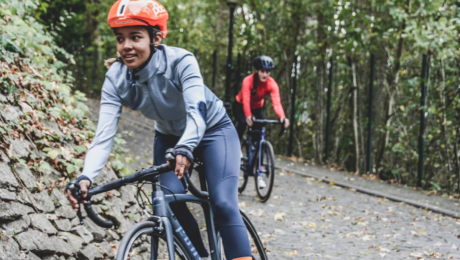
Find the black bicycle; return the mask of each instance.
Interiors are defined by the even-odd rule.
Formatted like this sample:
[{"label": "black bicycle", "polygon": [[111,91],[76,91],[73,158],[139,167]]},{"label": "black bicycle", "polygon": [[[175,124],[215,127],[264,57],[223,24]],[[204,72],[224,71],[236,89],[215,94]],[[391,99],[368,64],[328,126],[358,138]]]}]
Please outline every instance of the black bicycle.
[{"label": "black bicycle", "polygon": [[[190,180],[190,176],[187,172],[181,180],[186,191],[190,191],[193,194],[177,194],[165,195],[161,188],[166,188],[161,185],[159,175],[172,170],[166,164],[138,171],[133,174],[103,185],[89,189],[86,198],[82,197],[79,184],[74,181],[67,187],[79,202],[84,200],[88,201],[83,206],[89,218],[98,225],[105,228],[112,228],[113,222],[101,219],[92,209],[91,200],[92,196],[135,183],[138,189],[137,200],[144,213],[148,216],[147,220],[135,224],[123,237],[118,248],[116,260],[134,260],[140,259],[197,260],[201,258],[173,213],[170,206],[171,202],[186,202],[199,204],[203,210],[205,218],[209,245],[210,259],[215,260],[225,259],[219,231],[216,229],[204,178],[200,180],[203,190],[198,189]],[[268,259],[263,245],[254,227],[247,216],[241,211],[242,218],[246,226],[250,240],[253,259],[262,260]],[[145,192],[143,188],[144,184],[152,184],[152,201],[144,201]],[[174,168],[175,161],[173,150],[169,149],[165,157]],[[203,163],[198,162],[196,170],[201,176],[200,166]],[[81,225],[83,220],[80,207],[78,213]],[[152,210],[150,214],[147,209],[150,204]]]},{"label": "black bicycle", "polygon": [[[239,193],[243,192],[247,184],[249,177],[250,176],[254,177],[256,192],[261,202],[266,202],[269,198],[273,188],[275,171],[275,158],[273,148],[270,142],[265,139],[266,134],[265,125],[270,124],[281,124],[281,129],[278,136],[282,136],[285,130],[281,122],[274,120],[261,120],[257,119],[253,121],[253,127],[249,128],[249,132],[246,138],[243,139],[241,145],[241,167],[239,179]],[[260,137],[259,141],[255,142],[252,141],[253,136]],[[261,129],[254,129],[254,126],[261,126]]]}]

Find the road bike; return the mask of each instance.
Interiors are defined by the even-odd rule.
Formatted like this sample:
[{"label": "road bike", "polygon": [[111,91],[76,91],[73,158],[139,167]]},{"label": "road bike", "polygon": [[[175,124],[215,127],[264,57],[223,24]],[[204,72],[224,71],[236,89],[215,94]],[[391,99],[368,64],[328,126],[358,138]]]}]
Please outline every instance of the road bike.
[{"label": "road bike", "polygon": [[[128,185],[135,185],[138,189],[136,200],[148,218],[146,221],[139,222],[129,229],[120,242],[117,253],[116,260],[136,260],[144,259],[155,260],[159,259],[176,260],[200,260],[201,258],[171,209],[175,203],[185,202],[198,204],[203,208],[209,245],[210,260],[225,260],[220,234],[215,225],[208,194],[205,187],[205,180],[200,180],[201,185],[205,190],[198,189],[190,180],[190,172],[185,173],[181,180],[185,190],[193,194],[175,194],[165,195],[161,188],[168,189],[161,185],[159,175],[171,171],[167,164],[145,169],[139,170],[133,174],[105,184],[89,189],[86,198],[82,197],[79,184],[73,181],[69,184],[68,188],[79,202],[86,199],[87,203],[83,205],[88,217],[99,226],[110,229],[114,225],[112,221],[102,219],[94,212],[91,202],[92,196]],[[242,218],[246,226],[251,245],[252,257],[257,260],[264,260],[268,259],[263,245],[254,226],[245,214],[241,212]],[[147,197],[143,188],[144,184],[152,184],[152,190],[151,201],[147,201],[142,197]],[[173,149],[167,149],[166,158],[174,168],[175,161]],[[79,206],[78,216],[82,225],[83,223],[81,211]],[[199,161],[196,169],[200,174],[200,165]],[[151,212],[147,209],[151,206]]]},{"label": "road bike", "polygon": [[[241,166],[240,170],[238,192],[242,193],[246,187],[250,176],[254,177],[255,186],[257,195],[261,202],[266,202],[269,198],[273,188],[275,171],[275,158],[272,145],[266,138],[266,133],[265,126],[268,124],[281,124],[281,129],[278,135],[279,136],[283,135],[284,130],[283,124],[276,120],[265,120],[257,119],[253,121],[253,126],[249,130],[247,137],[242,139],[241,146]],[[260,178],[266,185],[265,187],[261,186]],[[253,142],[252,138],[258,138],[258,141]],[[262,127],[256,130],[255,126]]]}]

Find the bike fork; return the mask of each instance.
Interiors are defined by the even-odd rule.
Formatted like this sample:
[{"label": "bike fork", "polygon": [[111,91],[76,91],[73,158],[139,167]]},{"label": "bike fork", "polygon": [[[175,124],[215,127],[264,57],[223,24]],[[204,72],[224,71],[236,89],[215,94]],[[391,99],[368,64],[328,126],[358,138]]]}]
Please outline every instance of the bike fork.
[{"label": "bike fork", "polygon": [[158,258],[158,254],[159,238],[157,236],[153,235],[151,237],[151,256],[150,260],[157,260]]},{"label": "bike fork", "polygon": [[166,239],[169,256],[169,259],[171,260],[175,260],[175,252],[174,239],[172,227],[170,222],[168,218],[166,217],[161,217],[161,220],[163,223],[165,230]]}]

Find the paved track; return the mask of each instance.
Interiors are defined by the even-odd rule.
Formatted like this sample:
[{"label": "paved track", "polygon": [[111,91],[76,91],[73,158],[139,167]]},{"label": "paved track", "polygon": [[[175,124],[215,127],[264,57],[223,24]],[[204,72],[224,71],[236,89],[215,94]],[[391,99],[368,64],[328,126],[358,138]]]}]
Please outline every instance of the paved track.
[{"label": "paved track", "polygon": [[[255,200],[254,183],[251,179],[245,192],[239,196],[240,208],[248,214],[259,231],[269,253],[270,259],[429,259],[433,258],[448,259],[460,259],[460,220],[447,217],[400,203],[393,202],[359,193],[287,172],[278,171],[275,178],[276,185],[269,201],[264,204]],[[145,167],[152,163],[153,131],[147,129],[154,124],[143,120],[139,114],[125,109],[120,120],[120,129],[132,133],[126,139],[130,150],[137,162],[131,166],[134,168]],[[90,102],[93,118],[97,113],[97,106]],[[302,166],[305,171],[319,171],[314,167]],[[195,215],[201,215],[198,209],[194,208]],[[279,165],[286,165],[286,161],[280,160]]]}]

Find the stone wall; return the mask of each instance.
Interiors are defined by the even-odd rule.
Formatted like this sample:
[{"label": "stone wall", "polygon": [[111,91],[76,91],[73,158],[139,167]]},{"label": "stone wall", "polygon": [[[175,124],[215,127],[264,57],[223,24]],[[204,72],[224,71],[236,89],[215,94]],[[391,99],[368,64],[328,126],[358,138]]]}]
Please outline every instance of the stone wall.
[{"label": "stone wall", "polygon": [[[121,234],[126,232],[130,226],[141,219],[141,213],[135,199],[135,188],[130,186],[95,196],[92,201],[94,210],[100,215],[110,219],[116,223],[116,228],[110,229],[104,229],[96,225],[88,218],[84,218],[84,225],[79,225],[79,221],[75,211],[73,211],[63,191],[68,178],[53,168],[48,173],[40,175],[33,173],[26,164],[11,161],[4,150],[0,150],[1,154],[0,171],[0,239],[2,246],[0,246],[0,260],[27,259],[44,259],[48,260],[67,259],[114,259]],[[25,158],[34,148],[30,141],[17,139],[12,141],[15,154]],[[111,168],[104,168],[96,180],[94,185],[99,185],[119,178]],[[41,187],[52,187],[54,188],[41,189]]]}]

